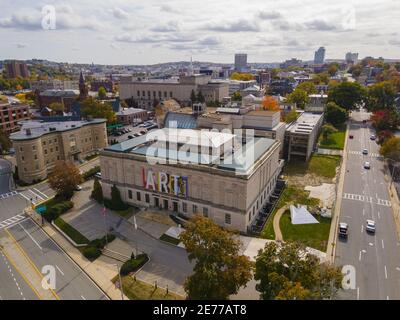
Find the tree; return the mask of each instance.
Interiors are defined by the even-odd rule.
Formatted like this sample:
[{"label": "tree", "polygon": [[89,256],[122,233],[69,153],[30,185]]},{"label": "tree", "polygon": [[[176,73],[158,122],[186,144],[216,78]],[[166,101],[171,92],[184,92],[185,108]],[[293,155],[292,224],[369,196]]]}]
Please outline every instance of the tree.
[{"label": "tree", "polygon": [[331,88],[328,92],[328,101],[336,103],[339,106],[347,110],[351,110],[356,108],[356,106],[360,104],[364,101],[366,97],[366,93],[362,86],[355,82],[343,82],[338,85]]},{"label": "tree", "polygon": [[325,141],[328,140],[328,136],[333,133],[338,131],[337,130],[334,126],[333,126],[330,124],[326,124],[322,126],[322,135]]},{"label": "tree", "polygon": [[94,181],[93,189],[91,195],[91,197],[97,201],[99,203],[103,203],[103,194],[102,187],[100,183],[98,178],[95,178]]},{"label": "tree", "polygon": [[263,110],[274,111],[280,111],[279,104],[277,100],[271,96],[265,96],[262,101]]},{"label": "tree", "polygon": [[224,300],[237,293],[240,287],[245,286],[252,276],[252,263],[246,255],[239,255],[241,243],[231,232],[222,229],[209,219],[199,215],[195,215],[190,221],[186,230],[180,234],[180,239],[184,245],[188,254],[189,261],[195,261],[194,272],[186,280],[184,286],[188,299],[209,300],[219,299]]},{"label": "tree", "polygon": [[196,102],[197,100],[197,99],[194,89],[192,89],[191,92],[190,99],[192,103],[192,104]]},{"label": "tree", "polygon": [[307,92],[301,89],[296,88],[294,91],[287,96],[287,101],[291,103],[295,103],[297,108],[304,109],[305,105],[309,102],[309,98]]},{"label": "tree", "polygon": [[284,119],[286,123],[290,123],[294,121],[298,118],[298,114],[297,113],[296,108],[292,108],[285,116]]},{"label": "tree", "polygon": [[253,75],[249,73],[245,73],[233,72],[230,77],[230,79],[234,80],[238,80],[247,81],[252,80],[254,79]]},{"label": "tree", "polygon": [[205,99],[201,91],[199,91],[197,95],[197,101],[200,103],[204,103],[205,101]]},{"label": "tree", "polygon": [[362,66],[359,64],[357,64],[353,66],[349,69],[349,71],[352,75],[355,78],[359,77],[361,74],[362,70]]},{"label": "tree", "polygon": [[106,89],[102,86],[101,86],[98,91],[98,95],[99,99],[105,99],[107,97],[107,93]]},{"label": "tree", "polygon": [[338,71],[338,64],[336,63],[332,63],[330,64],[329,64],[328,68],[328,72],[330,76],[334,76]]},{"label": "tree", "polygon": [[304,91],[309,95],[309,94],[313,94],[317,93],[317,90],[315,84],[311,81],[305,81],[301,83],[296,87],[296,89],[300,89]]},{"label": "tree", "polygon": [[237,91],[233,93],[232,98],[233,101],[241,101],[242,97],[240,93],[240,91]]},{"label": "tree", "polygon": [[335,126],[338,126],[342,124],[346,121],[347,117],[347,111],[344,109],[340,107],[333,102],[328,102],[327,105],[325,116],[326,122],[327,122]]},{"label": "tree", "polygon": [[379,109],[390,108],[394,106],[395,102],[396,92],[392,82],[388,81],[384,81],[375,84],[369,87],[368,90],[367,109],[370,111],[378,110]]},{"label": "tree", "polygon": [[299,300],[304,299],[331,299],[335,297],[341,285],[343,276],[339,267],[333,266],[320,262],[319,258],[307,252],[304,246],[295,242],[287,242],[279,244],[274,242],[270,242],[265,245],[264,250],[260,250],[256,259],[255,274],[254,279],[259,282],[256,286],[257,291],[259,291],[262,299],[295,299]]},{"label": "tree", "polygon": [[64,109],[64,105],[63,103],[55,102],[54,102],[49,105],[49,108],[56,113],[63,113],[65,108]]},{"label": "tree", "polygon": [[3,154],[4,152],[8,152],[12,145],[12,144],[11,140],[10,140],[8,135],[0,128],[0,154]]},{"label": "tree", "polygon": [[316,74],[313,76],[313,80],[314,84],[328,84],[329,82],[329,78],[330,78],[328,73],[326,72],[321,72],[323,73]]},{"label": "tree", "polygon": [[382,145],[380,149],[380,154],[384,157],[388,159],[391,159],[395,161],[400,161],[400,137],[392,137],[388,139],[387,139]]},{"label": "tree", "polygon": [[90,116],[94,118],[104,118],[106,119],[108,123],[113,123],[116,121],[116,117],[115,112],[114,112],[110,103],[102,103],[98,101],[97,101],[91,97],[89,97],[82,102],[81,109],[82,114],[86,117]]},{"label": "tree", "polygon": [[400,118],[397,112],[393,109],[386,109],[382,110],[378,110],[374,111],[371,117],[372,126],[378,131],[386,130],[390,130],[392,131],[396,130],[400,122]]},{"label": "tree", "polygon": [[117,186],[115,185],[114,184],[111,188],[111,199],[103,199],[105,206],[113,210],[124,210],[128,207],[127,206],[122,200],[120,192]]},{"label": "tree", "polygon": [[75,189],[83,180],[78,168],[70,161],[57,161],[52,172],[49,176],[49,184],[52,189],[56,191],[58,195],[62,196],[67,199],[71,198]]}]

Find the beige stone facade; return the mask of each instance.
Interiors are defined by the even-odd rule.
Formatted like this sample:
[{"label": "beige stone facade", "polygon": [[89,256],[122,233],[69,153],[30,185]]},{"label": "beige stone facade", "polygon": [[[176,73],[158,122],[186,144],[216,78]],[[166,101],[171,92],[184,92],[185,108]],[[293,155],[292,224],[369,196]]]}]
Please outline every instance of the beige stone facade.
[{"label": "beige stone facade", "polygon": [[79,161],[107,146],[107,140],[106,123],[104,119],[97,119],[90,121],[84,121],[48,122],[28,121],[23,123],[21,131],[10,135],[15,150],[19,177],[23,182],[30,183],[45,179],[52,170],[56,162],[60,160]]},{"label": "beige stone facade", "polygon": [[[123,152],[107,148],[100,153],[103,192],[106,198],[111,198],[111,188],[114,184],[119,188],[123,201],[129,204],[150,207],[157,207],[189,217],[196,213],[209,217],[222,227],[247,232],[262,206],[266,202],[273,191],[282,168],[283,163],[279,158],[280,142],[261,138],[268,146],[257,158],[246,174],[238,175],[233,171],[221,169],[219,166],[198,164],[151,164],[146,161],[146,157],[133,151]],[[147,178],[150,173],[156,177],[166,176],[171,177],[177,177],[177,181],[186,180],[184,189],[186,193],[178,195],[164,190],[149,188]],[[174,182],[169,179],[170,187]]]}]

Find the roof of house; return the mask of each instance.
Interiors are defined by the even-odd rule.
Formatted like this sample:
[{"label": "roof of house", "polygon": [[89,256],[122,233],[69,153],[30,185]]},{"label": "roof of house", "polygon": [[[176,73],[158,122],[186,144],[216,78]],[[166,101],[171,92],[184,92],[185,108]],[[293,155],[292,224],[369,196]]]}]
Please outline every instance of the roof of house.
[{"label": "roof of house", "polygon": [[175,128],[173,127],[180,129],[193,129],[197,128],[197,121],[194,115],[192,114],[178,113],[172,112],[168,112],[166,117],[165,118],[164,123],[164,127],[167,128]]}]

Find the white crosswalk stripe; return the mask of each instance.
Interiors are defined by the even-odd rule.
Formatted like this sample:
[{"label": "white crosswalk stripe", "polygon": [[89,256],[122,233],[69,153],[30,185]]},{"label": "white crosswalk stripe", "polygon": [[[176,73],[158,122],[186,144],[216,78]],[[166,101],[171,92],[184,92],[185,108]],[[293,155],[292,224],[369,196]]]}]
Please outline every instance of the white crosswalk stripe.
[{"label": "white crosswalk stripe", "polygon": [[24,190],[24,191],[19,193],[19,195],[26,199],[26,200],[35,204],[45,200],[49,199],[49,196],[35,188],[30,189]]},{"label": "white crosswalk stripe", "polygon": [[3,199],[17,195],[18,195],[18,192],[17,191],[13,191],[11,192],[5,193],[0,195],[0,199]]},{"label": "white crosswalk stripe", "polygon": [[[369,153],[366,155],[364,156],[368,156],[376,158],[381,158],[381,155],[377,153]],[[348,154],[361,155],[362,155],[362,152],[360,151],[354,151],[350,150],[349,149]]]},{"label": "white crosswalk stripe", "polygon": [[374,199],[373,197],[361,195],[346,193],[343,194],[343,199],[353,200],[358,201],[371,203],[375,203],[378,205],[384,206],[391,207],[391,202],[387,200],[383,199],[378,199],[380,198]]},{"label": "white crosswalk stripe", "polygon": [[20,214],[15,216],[0,222],[0,229],[4,229],[4,228],[12,226],[12,225],[17,223],[27,218],[26,217],[26,216],[22,214]]}]

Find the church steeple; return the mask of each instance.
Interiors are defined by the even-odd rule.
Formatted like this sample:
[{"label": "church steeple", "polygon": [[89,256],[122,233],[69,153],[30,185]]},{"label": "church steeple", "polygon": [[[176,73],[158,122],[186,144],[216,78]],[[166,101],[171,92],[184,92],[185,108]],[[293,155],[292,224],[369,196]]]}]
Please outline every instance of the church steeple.
[{"label": "church steeple", "polygon": [[79,95],[79,99],[82,100],[86,99],[88,96],[88,90],[86,86],[84,77],[82,71],[80,72],[79,85],[79,89],[80,93]]}]

